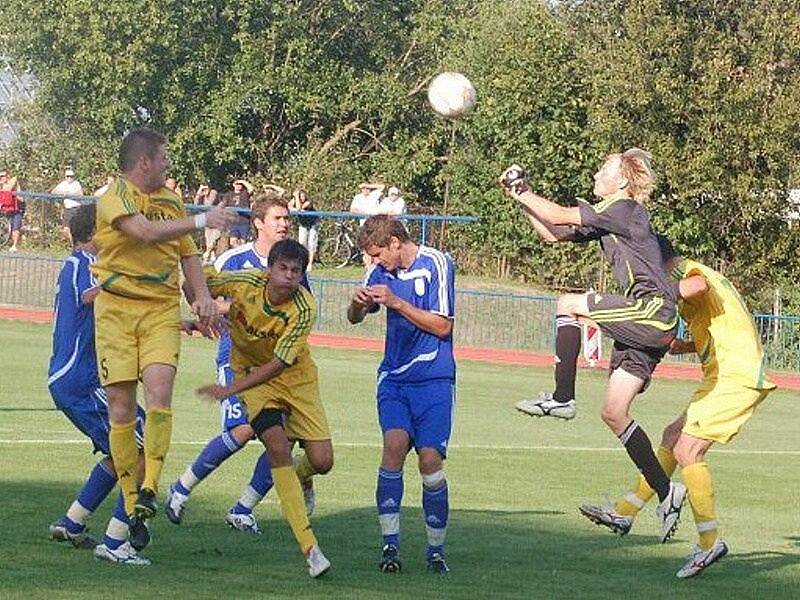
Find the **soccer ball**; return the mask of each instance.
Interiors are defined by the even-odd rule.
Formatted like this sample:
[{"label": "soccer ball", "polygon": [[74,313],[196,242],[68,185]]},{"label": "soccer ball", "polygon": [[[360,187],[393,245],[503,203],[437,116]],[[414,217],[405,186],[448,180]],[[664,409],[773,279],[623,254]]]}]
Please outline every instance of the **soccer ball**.
[{"label": "soccer ball", "polygon": [[453,72],[445,72],[436,76],[432,81],[428,89],[428,99],[433,109],[442,116],[448,118],[457,118],[467,113],[474,107],[477,97],[475,88],[468,78],[461,73]]}]

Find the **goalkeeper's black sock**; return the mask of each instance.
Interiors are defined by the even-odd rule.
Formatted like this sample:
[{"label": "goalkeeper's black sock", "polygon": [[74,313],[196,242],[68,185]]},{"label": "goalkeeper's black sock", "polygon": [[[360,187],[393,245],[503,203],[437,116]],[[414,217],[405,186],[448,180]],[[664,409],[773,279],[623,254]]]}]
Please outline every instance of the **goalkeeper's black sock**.
[{"label": "goalkeeper's black sock", "polygon": [[670,485],[670,480],[658,460],[647,435],[634,419],[632,420],[622,433],[618,436],[630,457],[636,465],[649,485],[657,494],[662,502],[669,493]]},{"label": "goalkeeper's black sock", "polygon": [[556,387],[552,398],[559,402],[567,402],[575,398],[576,365],[581,343],[581,330],[578,321],[570,315],[556,315],[556,336],[555,379]]}]

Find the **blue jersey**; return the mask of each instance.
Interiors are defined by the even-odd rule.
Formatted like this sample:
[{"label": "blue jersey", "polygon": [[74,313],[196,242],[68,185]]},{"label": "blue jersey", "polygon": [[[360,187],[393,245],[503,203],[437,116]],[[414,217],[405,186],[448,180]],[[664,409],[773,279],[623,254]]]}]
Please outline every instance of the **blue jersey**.
[{"label": "blue jersey", "polygon": [[[452,333],[444,338],[423,331],[396,311],[387,308],[387,325],[384,357],[379,368],[380,378],[397,383],[418,383],[435,379],[455,380],[455,363],[453,355]],[[376,265],[366,275],[365,286],[383,284],[388,286],[395,295],[416,307],[452,319],[455,313],[455,283],[454,263],[448,255],[429,247],[419,246],[417,256],[409,268],[390,272],[380,265]]]},{"label": "blue jersey", "polygon": [[53,337],[53,350],[48,371],[48,386],[57,383],[73,387],[78,386],[90,389],[100,387],[95,349],[94,317],[92,304],[84,304],[82,297],[84,292],[97,285],[89,266],[97,260],[94,255],[84,251],[76,250],[66,261],[60,272],[56,289]]},{"label": "blue jersey", "polygon": [[[218,272],[227,271],[233,271],[256,268],[268,270],[267,257],[261,255],[255,250],[254,242],[249,242],[228,250],[219,256],[213,265]],[[231,339],[226,331],[220,337],[216,360],[217,367],[223,367],[229,365],[231,348]],[[310,286],[305,273],[300,283],[310,291]]]}]

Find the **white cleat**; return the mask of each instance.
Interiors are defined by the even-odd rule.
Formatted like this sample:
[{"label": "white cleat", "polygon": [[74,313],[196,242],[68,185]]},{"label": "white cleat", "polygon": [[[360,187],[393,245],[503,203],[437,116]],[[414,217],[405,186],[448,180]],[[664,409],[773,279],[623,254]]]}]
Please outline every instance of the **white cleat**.
[{"label": "white cleat", "polygon": [[729,549],[727,545],[721,538],[717,538],[713,546],[708,550],[702,550],[699,546],[695,546],[690,555],[687,562],[675,575],[679,578],[688,578],[699,574],[709,566],[722,558],[728,553]]},{"label": "white cleat", "polygon": [[580,513],[595,524],[605,526],[614,533],[623,536],[629,533],[633,523],[633,519],[629,516],[622,515],[614,511],[613,507],[592,505],[585,504],[579,507]]},{"label": "white cleat", "polygon": [[328,572],[331,566],[330,562],[324,555],[319,547],[315,545],[309,551],[306,557],[306,559],[309,569],[308,568],[309,575],[313,578],[317,578]]},{"label": "white cleat", "polygon": [[170,486],[166,498],[164,510],[167,517],[172,523],[177,525],[181,524],[184,513],[189,496],[180,493],[174,489],[174,486]]},{"label": "white cleat", "polygon": [[576,414],[576,404],[574,399],[564,402],[560,402],[553,399],[552,393],[548,392],[541,392],[537,399],[522,400],[515,405],[515,409],[530,416],[543,417],[548,416],[566,420],[570,420],[574,418]]},{"label": "white cleat", "polygon": [[664,501],[660,503],[656,509],[656,515],[661,522],[662,526],[659,538],[662,544],[667,542],[674,534],[678,526],[681,510],[687,496],[687,489],[682,483],[676,482],[671,482],[669,492]]},{"label": "white cleat", "polygon": [[309,517],[313,514],[315,507],[315,494],[313,478],[309,478],[309,479],[301,483],[306,511]]},{"label": "white cleat", "polygon": [[119,564],[142,566],[150,565],[152,561],[138,555],[129,542],[125,542],[115,550],[112,550],[104,544],[97,545],[93,552],[96,559],[105,560]]},{"label": "white cleat", "polygon": [[240,531],[257,535],[261,535],[262,532],[259,527],[256,518],[252,513],[246,514],[239,514],[230,512],[226,515],[225,522],[232,528]]}]

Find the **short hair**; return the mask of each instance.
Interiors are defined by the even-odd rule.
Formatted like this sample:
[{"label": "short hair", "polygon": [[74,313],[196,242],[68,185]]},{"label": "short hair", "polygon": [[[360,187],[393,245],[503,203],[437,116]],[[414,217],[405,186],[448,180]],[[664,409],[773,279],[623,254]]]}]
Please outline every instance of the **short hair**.
[{"label": "short hair", "polygon": [[73,243],[79,242],[84,243],[90,241],[95,231],[96,221],[96,208],[94,204],[86,204],[79,207],[69,221],[69,228]]},{"label": "short hair", "polygon": [[271,267],[280,260],[291,261],[297,262],[300,267],[302,272],[305,272],[308,265],[309,255],[305,247],[297,241],[290,239],[285,239],[273,245],[269,252],[267,261],[268,267]]},{"label": "short hair", "polygon": [[396,238],[402,243],[410,240],[409,234],[402,222],[390,215],[373,215],[366,219],[359,231],[358,238],[358,244],[361,249],[366,250],[369,246],[388,247],[392,237]]},{"label": "short hair", "polygon": [[251,223],[256,219],[263,221],[267,213],[271,208],[276,206],[281,207],[289,211],[288,205],[287,201],[280,196],[277,192],[270,191],[257,194],[253,201],[251,212]]},{"label": "short hair", "polygon": [[160,147],[167,143],[166,137],[159,133],[150,129],[144,128],[138,128],[130,131],[123,140],[120,147],[118,161],[118,166],[121,172],[126,173],[131,171],[136,165],[140,158],[144,157],[153,158]]},{"label": "short hair", "polygon": [[635,147],[627,150],[621,154],[616,155],[620,157],[620,169],[623,176],[627,181],[627,189],[630,195],[633,199],[641,202],[648,199],[655,185],[655,176],[651,167],[652,155],[646,151]]},{"label": "short hair", "polygon": [[662,258],[662,262],[666,262],[678,256],[680,256],[671,242],[666,236],[657,233],[656,237],[661,254]]}]

